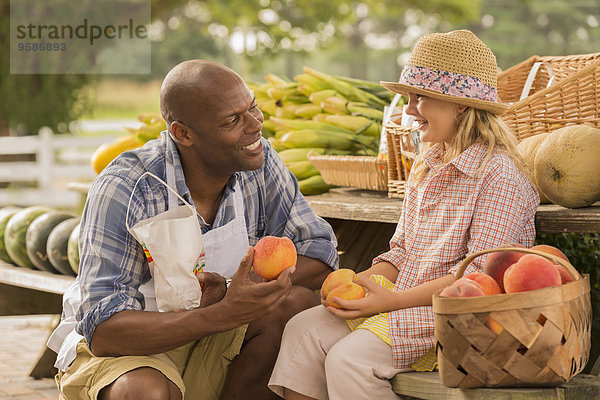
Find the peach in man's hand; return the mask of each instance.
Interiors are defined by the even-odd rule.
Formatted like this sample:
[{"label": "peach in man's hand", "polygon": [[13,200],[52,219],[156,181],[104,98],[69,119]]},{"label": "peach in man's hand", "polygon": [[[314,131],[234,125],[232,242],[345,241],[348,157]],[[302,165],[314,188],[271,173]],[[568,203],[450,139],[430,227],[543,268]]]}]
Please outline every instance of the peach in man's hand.
[{"label": "peach in man's hand", "polygon": [[277,278],[282,271],[297,264],[297,252],[294,244],[289,238],[285,237],[265,236],[258,241],[254,248],[253,268],[256,273],[263,278],[269,280]]}]

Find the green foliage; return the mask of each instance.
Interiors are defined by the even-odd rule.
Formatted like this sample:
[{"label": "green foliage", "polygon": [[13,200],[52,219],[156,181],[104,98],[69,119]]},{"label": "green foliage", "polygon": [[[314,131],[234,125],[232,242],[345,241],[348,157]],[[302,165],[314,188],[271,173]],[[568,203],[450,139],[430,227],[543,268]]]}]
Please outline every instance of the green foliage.
[{"label": "green foliage", "polygon": [[48,126],[57,131],[66,131],[68,123],[83,113],[87,106],[86,98],[87,91],[86,87],[94,78],[90,75],[46,75],[36,74],[24,75],[10,74],[9,38],[10,20],[10,5],[9,0],[0,0],[0,73],[2,78],[0,82],[0,113],[0,126],[7,124],[20,135],[37,134],[38,129],[43,126]]},{"label": "green foliage", "polygon": [[587,234],[559,233],[557,234],[539,234],[536,240],[536,244],[547,244],[558,248],[565,253],[574,267],[582,274],[589,274],[592,286],[591,293],[591,298],[593,314],[592,319],[592,348],[590,354],[590,362],[586,368],[587,373],[600,353],[600,234]]},{"label": "green foliage", "polygon": [[483,0],[481,20],[469,26],[482,40],[492,48],[498,60],[499,66],[505,69],[534,55],[549,56],[571,55],[597,52],[600,47],[600,10],[597,0]]}]

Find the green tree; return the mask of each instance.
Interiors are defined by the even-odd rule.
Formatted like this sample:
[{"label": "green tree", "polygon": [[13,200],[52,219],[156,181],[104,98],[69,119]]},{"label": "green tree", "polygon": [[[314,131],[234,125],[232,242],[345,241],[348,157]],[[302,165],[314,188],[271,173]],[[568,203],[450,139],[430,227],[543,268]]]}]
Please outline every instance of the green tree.
[{"label": "green tree", "polygon": [[[337,59],[347,65],[345,75],[368,78],[373,56],[378,52],[385,53],[386,61],[393,65],[399,52],[410,50],[419,36],[432,30],[445,29],[478,19],[480,10],[480,0],[409,0],[401,2],[394,0],[264,0],[249,2],[242,0],[232,0],[225,2],[218,0],[191,0],[161,18],[165,21],[196,13],[201,16],[196,23],[206,25],[206,29],[218,42],[226,43],[219,48],[231,46],[234,52],[222,51],[227,63],[237,69],[245,76],[251,76],[285,54],[285,74],[289,77],[299,72],[301,61],[311,57],[318,50],[332,50]],[[167,35],[178,35],[173,31],[168,31]],[[180,24],[180,29],[190,25]],[[395,53],[390,60],[389,53]]]},{"label": "green tree", "polygon": [[500,66],[505,69],[522,61],[535,54],[545,56],[556,56],[598,52],[600,48],[600,8],[596,0],[483,0],[482,15],[480,20],[470,25],[471,29],[494,50]]},{"label": "green tree", "polygon": [[19,135],[37,134],[38,129],[43,126],[48,126],[56,130],[66,131],[67,124],[83,112],[85,108],[86,86],[91,82],[93,77],[89,75],[42,75],[38,74],[26,75],[10,74],[10,0],[0,0],[0,98],[0,135],[8,135],[10,128]]},{"label": "green tree", "polygon": [[[0,98],[0,135],[8,135],[10,131],[20,135],[27,135],[36,134],[40,127],[47,126],[58,132],[66,131],[70,122],[80,116],[90,105],[90,90],[99,77],[89,74],[10,74],[10,0],[0,0]],[[171,9],[186,2],[188,0],[151,0],[152,15],[159,17],[170,14]]]}]

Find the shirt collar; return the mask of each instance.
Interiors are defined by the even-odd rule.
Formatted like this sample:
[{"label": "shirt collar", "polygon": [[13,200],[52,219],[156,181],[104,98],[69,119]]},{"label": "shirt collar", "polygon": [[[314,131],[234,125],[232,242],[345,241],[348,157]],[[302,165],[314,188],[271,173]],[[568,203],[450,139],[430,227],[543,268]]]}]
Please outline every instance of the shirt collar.
[{"label": "shirt collar", "polygon": [[443,144],[437,143],[430,147],[423,155],[424,162],[436,173],[444,167],[448,168],[453,167],[470,177],[475,178],[478,170],[486,156],[488,148],[487,144],[473,144],[446,165],[443,164]]},{"label": "shirt collar", "polygon": [[[166,152],[165,156],[168,161],[172,162],[175,170],[176,187],[176,191],[189,202],[193,204],[190,191],[185,182],[185,178],[178,150],[176,144],[167,130],[161,133],[162,140],[166,142]],[[227,187],[224,194],[223,199],[227,197],[229,192],[233,191],[236,183],[240,178],[240,172],[236,172],[231,176],[226,185]]]}]

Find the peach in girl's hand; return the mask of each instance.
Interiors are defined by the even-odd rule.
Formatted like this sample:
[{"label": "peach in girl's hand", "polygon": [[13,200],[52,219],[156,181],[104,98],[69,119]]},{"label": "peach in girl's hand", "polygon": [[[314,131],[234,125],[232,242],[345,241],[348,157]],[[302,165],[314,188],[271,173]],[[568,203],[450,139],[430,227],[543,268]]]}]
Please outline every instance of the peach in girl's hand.
[{"label": "peach in girl's hand", "polygon": [[472,297],[485,296],[486,294],[485,289],[477,282],[473,280],[463,277],[455,281],[455,282],[451,285],[442,290],[439,296],[450,297]]},{"label": "peach in girl's hand", "polygon": [[489,275],[478,272],[474,272],[467,275],[465,277],[479,283],[483,288],[486,295],[502,294],[502,290],[496,281]]},{"label": "peach in girl's hand", "polygon": [[539,255],[528,254],[522,257],[514,264],[507,269],[504,275],[504,286],[506,293],[514,293],[534,290],[551,286],[557,286],[561,284],[561,277],[559,271],[552,262]]},{"label": "peach in girl's hand", "polygon": [[341,308],[338,304],[333,301],[333,297],[338,297],[345,300],[352,300],[364,297],[366,293],[364,288],[360,285],[353,282],[357,276],[353,270],[345,268],[341,268],[330,273],[325,280],[322,285],[320,293],[322,298],[327,306],[332,306],[336,308]]},{"label": "peach in girl's hand", "polygon": [[277,278],[282,271],[297,264],[297,252],[294,244],[289,238],[285,237],[265,236],[258,241],[254,247],[253,267],[255,272],[263,278],[269,280]]}]

